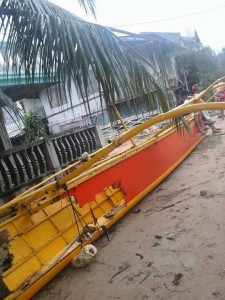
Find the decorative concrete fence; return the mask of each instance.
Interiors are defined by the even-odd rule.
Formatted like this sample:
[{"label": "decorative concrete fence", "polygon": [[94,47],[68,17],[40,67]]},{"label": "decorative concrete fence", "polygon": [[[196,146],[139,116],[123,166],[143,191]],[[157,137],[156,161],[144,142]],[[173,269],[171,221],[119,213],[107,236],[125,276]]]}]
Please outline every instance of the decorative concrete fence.
[{"label": "decorative concrete fence", "polygon": [[83,152],[91,153],[99,148],[103,147],[104,142],[100,128],[96,125],[86,125],[79,128],[72,129],[54,136],[41,140],[37,142],[24,145],[6,151],[0,152],[0,198],[10,194],[10,197],[6,196],[7,200],[12,198],[18,193],[20,189],[24,188],[46,176],[55,172],[61,168],[79,159],[79,158]]},{"label": "decorative concrete fence", "polygon": [[86,126],[79,129],[79,131],[75,129],[71,131],[71,130],[66,133],[60,134],[55,135],[52,140],[60,165],[63,166],[78,159],[84,151],[90,153],[102,146],[102,142],[100,142],[99,134],[96,126]]}]

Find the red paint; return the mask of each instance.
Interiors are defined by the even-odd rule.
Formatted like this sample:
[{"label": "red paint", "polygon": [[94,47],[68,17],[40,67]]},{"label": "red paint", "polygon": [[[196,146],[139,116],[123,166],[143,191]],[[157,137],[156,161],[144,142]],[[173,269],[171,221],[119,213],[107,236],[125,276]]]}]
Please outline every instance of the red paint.
[{"label": "red paint", "polygon": [[162,139],[157,143],[152,145],[145,149],[124,160],[104,171],[96,175],[74,188],[70,189],[70,194],[75,196],[80,205],[83,205],[94,200],[94,196],[104,190],[104,188],[113,184],[120,182],[126,194],[126,201],[128,202],[145,189],[164,173],[182,157],[197,141],[200,137],[192,123],[193,136],[189,136],[185,129],[182,131],[182,135],[178,132],[174,132]]}]

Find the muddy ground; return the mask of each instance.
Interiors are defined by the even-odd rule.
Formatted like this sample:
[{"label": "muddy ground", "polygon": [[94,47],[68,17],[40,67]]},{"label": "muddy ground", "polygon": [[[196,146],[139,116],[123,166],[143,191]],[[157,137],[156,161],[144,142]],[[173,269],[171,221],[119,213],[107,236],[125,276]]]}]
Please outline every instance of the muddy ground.
[{"label": "muddy ground", "polygon": [[119,299],[123,300],[136,299],[183,299],[203,300],[210,299],[225,299],[225,149],[225,121],[218,120],[216,124],[224,129],[221,134],[214,135],[210,134],[182,164],[165,180],[127,215],[113,227],[109,234],[110,241],[105,237],[95,243],[98,249],[97,256],[88,267],[78,270],[69,266],[36,295],[33,300],[45,299],[90,300]]}]

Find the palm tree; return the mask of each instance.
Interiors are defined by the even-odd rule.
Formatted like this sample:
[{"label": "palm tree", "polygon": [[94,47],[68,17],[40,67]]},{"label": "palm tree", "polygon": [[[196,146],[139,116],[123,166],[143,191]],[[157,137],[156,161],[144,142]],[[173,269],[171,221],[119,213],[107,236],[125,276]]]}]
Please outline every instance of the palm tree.
[{"label": "palm tree", "polygon": [[[58,82],[62,83],[60,87],[66,88],[70,91],[72,82],[74,82],[82,97],[88,99],[88,85],[90,81],[90,70],[91,68],[98,83],[99,92],[103,92],[107,107],[114,101],[122,96],[127,99],[146,96],[149,101],[155,101],[156,93],[163,110],[167,110],[167,106],[164,93],[147,70],[140,62],[139,57],[129,48],[125,44],[121,44],[121,40],[108,28],[95,24],[89,23],[46,0],[2,0],[0,8],[0,28],[3,33],[2,43],[7,42],[4,59],[7,72],[12,71],[19,78],[24,72],[28,83],[33,83],[37,72],[43,76],[47,82]],[[94,4],[94,0],[78,0],[87,12],[95,13]]]},{"label": "palm tree", "polygon": [[[4,68],[7,73],[11,72],[20,80],[25,73],[27,83],[33,83],[38,72],[48,82],[57,82],[59,90],[67,88],[70,93],[72,82],[74,82],[90,112],[88,86],[90,82],[90,68],[98,83],[99,94],[103,93],[107,108],[114,104],[116,99],[137,99],[145,97],[149,103],[159,101],[164,112],[168,109],[164,93],[146,69],[140,62],[140,56],[126,45],[113,33],[113,29],[89,23],[46,0],[2,0],[0,6],[0,29],[3,34],[2,45],[6,45],[4,52]],[[87,12],[95,13],[94,0],[77,0]],[[11,100],[10,105],[12,109],[16,108]]]}]

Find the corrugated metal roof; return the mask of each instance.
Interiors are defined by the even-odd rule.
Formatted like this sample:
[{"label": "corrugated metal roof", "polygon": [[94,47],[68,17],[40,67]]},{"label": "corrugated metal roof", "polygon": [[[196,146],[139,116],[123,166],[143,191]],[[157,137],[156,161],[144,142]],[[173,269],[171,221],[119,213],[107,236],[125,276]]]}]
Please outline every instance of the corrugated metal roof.
[{"label": "corrugated metal roof", "polygon": [[180,34],[181,33],[175,32],[141,32],[140,35],[145,36],[155,35],[160,37],[166,40],[179,45],[182,46],[182,38]]}]

